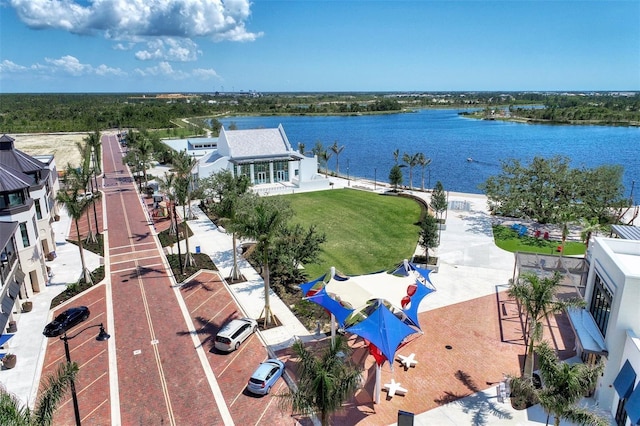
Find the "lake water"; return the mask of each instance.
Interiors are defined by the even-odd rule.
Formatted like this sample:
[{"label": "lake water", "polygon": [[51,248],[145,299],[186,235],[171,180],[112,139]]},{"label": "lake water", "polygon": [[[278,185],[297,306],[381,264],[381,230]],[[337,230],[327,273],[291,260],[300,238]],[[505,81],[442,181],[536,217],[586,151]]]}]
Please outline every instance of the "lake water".
[{"label": "lake water", "polygon": [[[444,110],[424,109],[414,113],[381,115],[345,116],[280,116],[224,118],[220,120],[227,129],[233,121],[239,129],[270,128],[282,124],[290,142],[295,149],[301,141],[309,151],[320,140],[326,148],[336,141],[345,147],[339,157],[341,174],[388,182],[389,172],[394,163],[393,152],[399,148],[400,154],[421,152],[432,161],[429,172],[425,170],[425,186],[430,187],[439,179],[447,190],[472,193],[481,193],[477,186],[490,176],[500,172],[500,160],[515,158],[528,162],[535,156],[548,157],[562,155],[569,157],[573,167],[592,167],[604,164],[621,164],[624,168],[625,197],[629,195],[633,181],[640,179],[640,128],[597,126],[539,125],[470,119],[459,116],[460,110],[448,109]],[[421,187],[421,167],[415,167],[413,171],[413,187]],[[336,170],[335,153],[329,161],[329,168]],[[408,185],[408,169],[404,168],[404,183]],[[639,199],[636,187],[633,198]]]}]

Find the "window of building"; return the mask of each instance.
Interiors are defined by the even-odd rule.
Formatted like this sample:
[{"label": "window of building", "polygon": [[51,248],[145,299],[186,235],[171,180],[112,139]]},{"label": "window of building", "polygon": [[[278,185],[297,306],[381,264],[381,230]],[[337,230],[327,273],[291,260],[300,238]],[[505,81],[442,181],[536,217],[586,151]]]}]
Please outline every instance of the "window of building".
[{"label": "window of building", "polygon": [[269,183],[270,176],[269,167],[269,162],[264,162],[262,163],[254,163],[254,183],[259,184]]},{"label": "window of building", "polygon": [[24,191],[19,191],[17,192],[8,193],[0,195],[0,208],[12,207],[16,206],[25,205],[25,198]]},{"label": "window of building", "polygon": [[626,424],[627,418],[626,405],[627,399],[625,398],[620,398],[617,408],[615,418],[616,424],[619,426],[625,426]]},{"label": "window of building", "polygon": [[595,282],[589,310],[602,334],[604,338],[605,336],[611,309],[612,295],[599,275],[596,274]]},{"label": "window of building", "polygon": [[25,248],[30,246],[29,235],[28,236],[27,223],[23,222],[19,224],[19,226],[23,242],[23,245]]},{"label": "window of building", "polygon": [[275,161],[273,164],[274,173],[274,177],[276,182],[287,181],[289,180],[288,165],[288,161]]},{"label": "window of building", "polygon": [[41,220],[43,216],[42,215],[41,207],[40,203],[40,199],[35,199],[35,205],[36,215],[38,220]]},{"label": "window of building", "polygon": [[246,176],[250,178],[251,176],[251,168],[250,164],[242,164],[241,166],[240,164],[240,169],[239,176]]}]

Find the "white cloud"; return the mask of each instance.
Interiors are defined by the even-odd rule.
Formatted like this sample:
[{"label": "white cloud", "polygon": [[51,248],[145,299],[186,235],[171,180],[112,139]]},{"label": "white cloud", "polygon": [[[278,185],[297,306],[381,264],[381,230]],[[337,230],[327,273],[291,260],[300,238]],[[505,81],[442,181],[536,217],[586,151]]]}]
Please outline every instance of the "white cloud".
[{"label": "white cloud", "polygon": [[168,62],[160,62],[157,66],[142,68],[136,68],[134,73],[142,77],[160,77],[175,80],[184,80],[190,78],[197,78],[203,80],[208,80],[213,78],[220,79],[220,77],[214,69],[204,69],[200,68],[194,69],[189,72],[174,69]]},{"label": "white cloud", "polygon": [[24,66],[20,65],[17,64],[9,60],[3,60],[0,64],[0,73],[13,73],[26,71],[28,68]]},{"label": "white cloud", "polygon": [[25,66],[17,64],[9,60],[3,60],[0,64],[0,73],[10,74],[13,73],[25,73],[29,71],[33,72],[38,75],[44,75],[59,74],[75,76],[91,75],[106,76],[112,75],[115,76],[122,76],[127,74],[119,68],[113,68],[103,64],[99,65],[95,67],[89,64],[83,64],[76,58],[70,55],[66,55],[57,59],[47,58],[44,59],[45,64],[36,63],[29,66]]},{"label": "white cloud", "polygon": [[221,79],[221,78],[214,69],[207,69],[197,68],[199,69],[194,69],[191,73],[193,77],[202,79],[203,80],[213,79],[213,78],[222,80]]},{"label": "white cloud", "polygon": [[189,39],[163,38],[165,39],[156,39],[150,40],[147,44],[147,49],[135,52],[135,57],[140,60],[158,60],[180,62],[195,61],[202,52],[198,50],[196,43]]},{"label": "white cloud", "polygon": [[106,37],[118,40],[131,40],[137,37],[157,36],[186,38],[209,37],[217,40],[252,41],[263,34],[246,31],[245,22],[250,15],[250,0],[95,0],[91,1],[57,0],[10,0],[9,4],[14,8],[19,18],[30,27],[41,29],[49,28],[60,29],[73,33],[82,34],[104,33]]},{"label": "white cloud", "polygon": [[176,80],[180,80],[188,78],[188,74],[182,71],[174,70],[172,66],[167,62],[160,62],[157,66],[144,68],[145,69],[137,68],[135,69],[135,73],[143,77],[153,77],[158,76],[170,78]]},{"label": "white cloud", "polygon": [[80,63],[78,59],[70,55],[66,55],[58,59],[45,58],[45,62],[51,65],[54,71],[60,71],[75,76],[79,76],[84,74],[88,74],[92,68],[90,65]]}]

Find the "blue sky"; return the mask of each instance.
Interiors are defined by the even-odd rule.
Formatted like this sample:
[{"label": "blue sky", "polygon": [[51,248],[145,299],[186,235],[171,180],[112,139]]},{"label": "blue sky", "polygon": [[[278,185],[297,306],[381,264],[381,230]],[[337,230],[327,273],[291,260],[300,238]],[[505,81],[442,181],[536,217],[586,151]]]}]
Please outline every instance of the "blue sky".
[{"label": "blue sky", "polygon": [[640,0],[549,1],[504,0],[500,1],[306,0],[127,0],[0,0],[0,92],[201,92],[224,91],[401,91],[640,90]]}]

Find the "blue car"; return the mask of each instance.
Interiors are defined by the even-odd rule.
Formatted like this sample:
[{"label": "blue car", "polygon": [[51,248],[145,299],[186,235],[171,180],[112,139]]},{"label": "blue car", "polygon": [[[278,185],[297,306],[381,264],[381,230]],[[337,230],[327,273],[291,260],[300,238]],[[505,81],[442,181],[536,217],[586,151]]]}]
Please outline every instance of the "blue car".
[{"label": "blue car", "polygon": [[268,394],[273,386],[282,375],[285,367],[281,361],[277,359],[268,359],[261,363],[252,375],[247,384],[247,390],[254,394],[263,395]]}]

